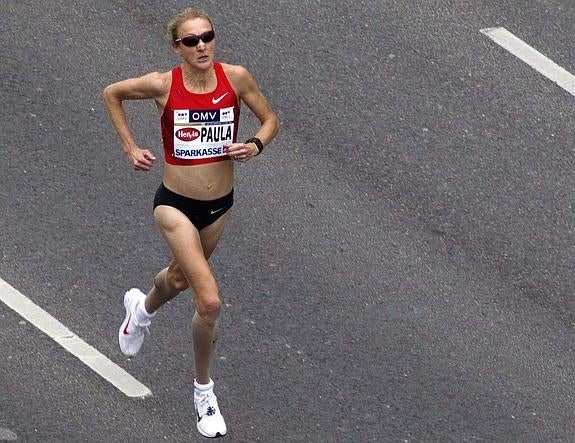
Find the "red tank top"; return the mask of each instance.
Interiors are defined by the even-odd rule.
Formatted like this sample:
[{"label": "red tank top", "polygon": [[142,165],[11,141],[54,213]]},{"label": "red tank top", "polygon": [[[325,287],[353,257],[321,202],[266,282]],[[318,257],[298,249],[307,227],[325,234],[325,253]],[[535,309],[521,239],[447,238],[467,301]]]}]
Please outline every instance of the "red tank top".
[{"label": "red tank top", "polygon": [[220,63],[215,62],[214,67],[217,80],[217,85],[215,91],[205,94],[197,94],[189,92],[184,85],[181,65],[172,70],[172,81],[169,96],[161,117],[161,127],[165,158],[166,163],[174,165],[196,165],[226,160],[230,159],[223,151],[223,146],[236,141],[239,121],[240,107],[237,97],[226,76]]}]

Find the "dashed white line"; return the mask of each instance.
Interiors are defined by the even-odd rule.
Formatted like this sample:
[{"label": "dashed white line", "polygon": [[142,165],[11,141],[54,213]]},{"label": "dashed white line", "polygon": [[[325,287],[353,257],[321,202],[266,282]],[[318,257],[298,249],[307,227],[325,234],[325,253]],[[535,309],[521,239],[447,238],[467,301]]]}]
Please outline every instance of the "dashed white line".
[{"label": "dashed white line", "polygon": [[506,50],[526,63],[537,71],[551,80],[575,97],[575,76],[551,60],[504,28],[500,27],[480,29],[480,31]]},{"label": "dashed white line", "polygon": [[3,280],[0,278],[0,300],[9,307],[29,322],[42,331],[98,374],[108,381],[126,395],[130,397],[145,397],[151,395],[151,390],[136,379],[101,353],[81,339],[60,322]]}]

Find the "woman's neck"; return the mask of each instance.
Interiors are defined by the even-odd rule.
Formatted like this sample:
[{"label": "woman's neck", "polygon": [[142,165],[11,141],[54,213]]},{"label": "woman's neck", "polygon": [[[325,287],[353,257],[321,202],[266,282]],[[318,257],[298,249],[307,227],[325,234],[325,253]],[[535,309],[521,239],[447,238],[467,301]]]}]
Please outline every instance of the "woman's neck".
[{"label": "woman's neck", "polygon": [[203,70],[194,69],[186,65],[182,65],[182,74],[184,83],[188,88],[198,92],[207,92],[211,91],[214,87],[213,79],[215,78],[213,66],[211,68]]}]

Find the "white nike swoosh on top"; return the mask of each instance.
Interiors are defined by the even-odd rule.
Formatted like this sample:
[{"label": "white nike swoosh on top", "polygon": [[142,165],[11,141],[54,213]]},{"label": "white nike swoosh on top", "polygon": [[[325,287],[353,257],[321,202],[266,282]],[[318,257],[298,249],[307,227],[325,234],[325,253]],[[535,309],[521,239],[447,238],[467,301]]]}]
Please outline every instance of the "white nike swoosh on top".
[{"label": "white nike swoosh on top", "polygon": [[211,210],[211,215],[213,215],[219,212],[225,208],[220,208],[216,210]]},{"label": "white nike swoosh on top", "polygon": [[219,103],[228,93],[229,92],[225,92],[223,95],[217,98],[212,98],[212,103],[215,104]]}]

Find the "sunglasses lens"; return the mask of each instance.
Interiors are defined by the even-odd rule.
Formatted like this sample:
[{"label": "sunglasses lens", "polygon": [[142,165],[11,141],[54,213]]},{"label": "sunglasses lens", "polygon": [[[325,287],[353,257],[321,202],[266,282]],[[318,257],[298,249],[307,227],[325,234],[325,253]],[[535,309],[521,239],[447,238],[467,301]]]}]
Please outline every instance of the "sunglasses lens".
[{"label": "sunglasses lens", "polygon": [[195,36],[187,36],[189,37],[182,38],[181,41],[185,46],[189,47],[193,47],[199,44],[199,37]]},{"label": "sunglasses lens", "polygon": [[209,43],[210,42],[214,39],[215,35],[214,31],[212,30],[204,33],[200,36],[201,40],[205,43]]}]

